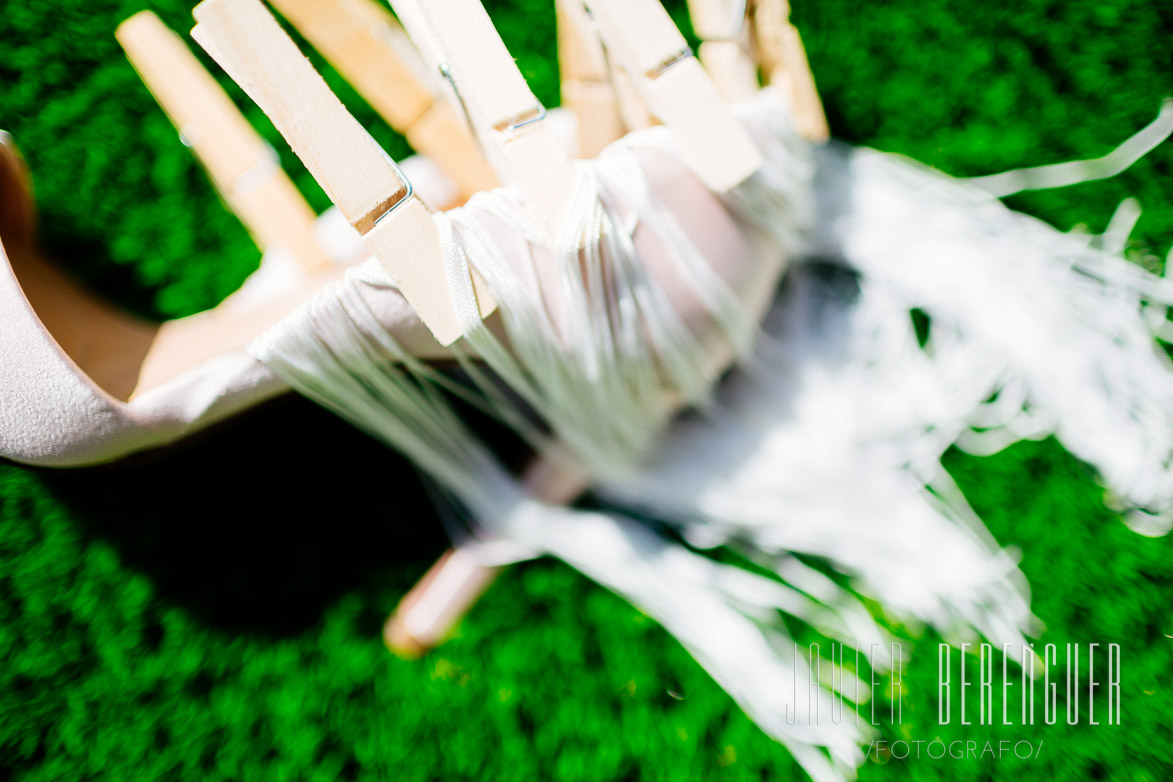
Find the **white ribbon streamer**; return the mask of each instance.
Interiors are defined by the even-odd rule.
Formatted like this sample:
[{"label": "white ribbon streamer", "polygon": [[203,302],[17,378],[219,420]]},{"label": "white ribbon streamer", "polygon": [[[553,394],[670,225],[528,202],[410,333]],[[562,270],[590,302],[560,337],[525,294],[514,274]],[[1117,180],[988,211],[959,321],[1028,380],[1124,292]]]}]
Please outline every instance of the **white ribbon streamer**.
[{"label": "white ribbon streamer", "polygon": [[[1042,167],[963,183],[898,157],[831,145],[811,154],[769,95],[738,110],[766,154],[767,166],[725,199],[740,219],[798,257],[759,339],[684,232],[641,178],[630,148],[621,145],[600,165],[584,165],[579,192],[552,258],[559,276],[554,294],[539,285],[535,237],[514,192],[500,191],[437,219],[468,347],[479,361],[461,355],[480,401],[547,454],[584,463],[615,512],[586,512],[536,503],[464,426],[443,393],[453,383],[404,353],[372,314],[350,280],[323,293],[250,346],[253,353],[297,389],[406,454],[442,486],[468,515],[473,536],[496,548],[495,558],[552,553],[628,599],[666,627],[766,732],[784,743],[819,782],[853,777],[864,734],[851,724],[804,719],[813,698],[821,714],[831,714],[831,692],[790,686],[810,671],[789,642],[782,613],[862,649],[885,637],[853,591],[876,600],[901,620],[926,622],[957,641],[979,634],[998,644],[1017,644],[1037,628],[1015,559],[991,538],[939,463],[951,444],[988,454],[1020,439],[1056,434],[1072,453],[1094,465],[1118,501],[1147,532],[1166,528],[1173,506],[1173,376],[1153,340],[1173,299],[1169,282],[1102,250],[1120,248],[1134,219],[1126,209],[1101,240],[1065,234],[1007,209],[991,195],[1106,176],[1131,163],[1173,128],[1173,108],[1115,152],[1097,161]],[[711,361],[642,264],[631,239],[637,224],[657,233],[727,341],[746,358],[711,405],[668,426],[675,397],[694,405],[707,401],[716,376]],[[716,562],[623,515],[634,508],[674,525],[692,547],[726,546],[777,575],[773,579]],[[469,268],[475,268],[500,301],[505,337],[481,323],[470,295]],[[849,591],[799,558],[819,557],[852,579]],[[914,310],[928,317],[928,339],[922,348],[911,317]],[[637,138],[662,138],[662,128]]]}]

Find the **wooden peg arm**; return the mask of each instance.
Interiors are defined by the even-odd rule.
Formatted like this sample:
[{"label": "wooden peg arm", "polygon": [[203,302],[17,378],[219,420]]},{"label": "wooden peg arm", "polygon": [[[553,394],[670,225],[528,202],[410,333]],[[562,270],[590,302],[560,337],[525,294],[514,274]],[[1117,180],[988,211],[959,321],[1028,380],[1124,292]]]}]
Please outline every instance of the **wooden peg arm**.
[{"label": "wooden peg arm", "polygon": [[577,121],[579,156],[587,159],[595,157],[604,147],[624,135],[625,125],[619,109],[619,98],[612,82],[612,74],[597,34],[580,0],[556,0],[557,29],[562,103],[574,113]]},{"label": "wooden peg arm", "polygon": [[798,129],[811,141],[824,143],[829,137],[829,127],[799,32],[789,21],[790,7],[787,0],[755,0],[752,9],[753,31],[763,70],[769,83],[779,89],[790,101]]},{"label": "wooden peg arm", "polygon": [[[446,278],[438,232],[425,206],[410,193],[410,186],[392,160],[348,112],[259,0],[205,0],[194,11],[198,24],[191,34],[267,114],[346,219],[362,234],[367,247],[397,281],[402,293],[443,346],[460,338],[461,330]],[[478,308],[484,316],[496,305],[481,289],[477,291]]]},{"label": "wooden peg arm", "polygon": [[151,12],[145,10],[124,21],[114,33],[138,73],[202,165],[225,202],[236,213],[262,250],[281,245],[308,271],[327,265],[330,261],[313,233],[315,214],[280,166],[275,151],[259,136],[229,98],[182,41]]},{"label": "wooden peg arm", "polygon": [[413,148],[432,159],[458,187],[462,202],[476,192],[497,187],[497,179],[478,148],[465,122],[439,94],[437,73],[430,71],[390,12],[373,0],[271,0],[271,4],[302,33],[305,37],[392,127],[406,137]]},{"label": "wooden peg arm", "polygon": [[197,40],[268,116],[347,220],[364,234],[406,194],[407,184],[401,179],[392,161],[349,113],[269,13],[258,0],[206,0],[193,10],[198,23],[191,35]]},{"label": "wooden peg arm", "polygon": [[762,165],[762,157],[748,134],[729,112],[715,86],[691,52],[680,32],[657,0],[592,0],[591,8],[609,52],[628,73],[653,114],[674,131],[679,142],[679,149],[690,169],[711,189],[723,193],[745,180]]},{"label": "wooden peg arm", "polygon": [[[445,552],[414,587],[406,594],[384,625],[384,642],[391,652],[405,659],[414,659],[442,643],[505,568],[481,565],[472,554],[454,547]],[[530,465],[523,479],[523,484],[532,496],[549,504],[562,505],[570,503],[586,491],[590,481],[581,473],[573,471],[550,459],[540,457]]]},{"label": "wooden peg arm", "polygon": [[748,3],[744,0],[688,0],[689,13],[694,31],[701,40],[698,53],[701,61],[726,102],[731,104],[750,99],[757,94],[759,87],[756,66],[749,52],[750,38],[746,24]]},{"label": "wooden peg arm", "polygon": [[447,93],[455,108],[468,116],[490,162],[502,183],[518,186],[542,217],[550,233],[556,234],[574,193],[577,174],[555,133],[544,120],[545,109],[534,96],[479,0],[392,0],[392,6],[431,67],[448,74],[452,87]]}]

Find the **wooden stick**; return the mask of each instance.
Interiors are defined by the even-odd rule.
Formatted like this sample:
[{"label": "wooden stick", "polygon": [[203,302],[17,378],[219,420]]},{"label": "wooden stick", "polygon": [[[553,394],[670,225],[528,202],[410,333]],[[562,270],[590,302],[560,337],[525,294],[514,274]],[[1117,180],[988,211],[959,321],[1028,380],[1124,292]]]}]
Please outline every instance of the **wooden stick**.
[{"label": "wooden stick", "polygon": [[475,193],[497,187],[497,179],[478,147],[465,122],[439,95],[438,74],[429,70],[391,13],[373,0],[269,0],[392,127],[406,137],[413,148],[433,160],[458,187],[462,202]]},{"label": "wooden stick", "polygon": [[747,26],[747,0],[688,0],[688,7],[694,31],[701,40],[699,55],[702,63],[725,101],[730,104],[750,99],[757,94],[759,88],[756,65],[749,54],[750,39]]},{"label": "wooden stick", "polygon": [[[486,566],[479,563],[475,556],[459,548],[449,548],[431,567],[422,578],[404,597],[384,625],[384,642],[391,652],[405,659],[414,659],[440,644],[451,634],[452,630],[504,570],[504,566]],[[589,485],[588,477],[548,458],[538,458],[527,470],[522,482],[528,492],[541,501],[556,505],[568,504],[585,492]]]},{"label": "wooden stick", "polygon": [[810,140],[818,143],[825,142],[829,137],[829,127],[799,32],[789,21],[790,9],[787,0],[755,0],[751,9],[752,27],[763,70],[769,83],[779,89],[790,101],[798,129]]},{"label": "wooden stick", "polygon": [[652,113],[675,132],[681,154],[691,170],[712,190],[725,192],[743,181],[762,165],[762,157],[750,137],[728,110],[712,81],[688,48],[685,40],[660,3],[655,0],[592,0],[590,6],[609,53],[629,75]]},{"label": "wooden stick", "polygon": [[[425,206],[412,195],[410,185],[390,158],[349,113],[258,0],[206,0],[193,11],[199,23],[191,34],[267,114],[342,214],[361,233],[368,248],[398,282],[401,291],[442,345],[450,344],[462,335],[445,273],[438,232]],[[478,308],[483,318],[496,306],[481,284],[476,288]]]},{"label": "wooden stick", "polygon": [[556,0],[558,46],[562,103],[574,113],[577,120],[579,156],[587,159],[594,158],[604,147],[623,136],[626,129],[620,110],[619,99],[612,82],[612,72],[596,30],[580,0]]},{"label": "wooden stick", "polygon": [[392,0],[393,8],[430,65],[447,76],[452,87],[447,92],[455,108],[467,116],[501,182],[516,185],[525,192],[531,205],[541,214],[551,237],[556,236],[576,187],[577,173],[554,131],[544,120],[546,111],[529,88],[479,0]]},{"label": "wooden stick", "polygon": [[329,259],[314,234],[315,214],[280,166],[275,151],[257,134],[224,91],[180,39],[151,12],[143,11],[122,22],[115,34],[129,60],[202,165],[225,202],[236,213],[262,250],[280,246],[290,253],[307,272],[329,264]]}]

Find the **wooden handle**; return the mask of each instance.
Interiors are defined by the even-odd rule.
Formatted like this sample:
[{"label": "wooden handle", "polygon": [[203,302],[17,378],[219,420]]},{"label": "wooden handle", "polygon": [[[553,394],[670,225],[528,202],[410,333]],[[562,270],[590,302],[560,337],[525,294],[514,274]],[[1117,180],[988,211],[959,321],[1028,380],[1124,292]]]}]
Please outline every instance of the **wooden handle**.
[{"label": "wooden handle", "polygon": [[347,220],[364,234],[373,228],[375,221],[406,195],[406,186],[389,157],[351,115],[258,0],[206,0],[193,10],[198,23],[191,34],[268,116]]},{"label": "wooden handle", "polygon": [[505,568],[481,565],[473,556],[459,549],[452,548],[446,551],[407,594],[386,621],[383,631],[385,645],[395,655],[404,659],[415,659],[442,643]]},{"label": "wooden handle", "polygon": [[[389,156],[348,112],[259,0],[206,0],[193,11],[199,23],[191,34],[266,113],[343,215],[363,235],[366,246],[397,282],[400,290],[441,344],[449,345],[462,335],[445,271],[445,263],[437,229],[424,205],[410,194],[410,186]],[[497,306],[481,285],[471,279],[482,318]]]},{"label": "wooden handle", "polygon": [[608,144],[623,136],[625,127],[619,108],[618,97],[613,86],[605,54],[593,26],[580,0],[557,0],[556,8],[559,62],[562,103],[574,113],[577,121],[579,156],[588,159],[593,158]]},{"label": "wooden handle", "polygon": [[452,86],[447,91],[454,107],[468,117],[499,180],[519,187],[542,217],[549,232],[556,235],[576,187],[577,175],[555,132],[543,120],[546,110],[533,94],[479,0],[392,0],[392,6],[431,67],[447,74]]},{"label": "wooden handle", "polygon": [[590,6],[609,53],[628,74],[653,115],[673,130],[682,156],[689,167],[709,188],[724,193],[746,179],[762,165],[762,156],[749,136],[728,110],[715,86],[691,52],[680,32],[657,0],[592,0]]},{"label": "wooden handle", "polygon": [[769,83],[779,89],[790,102],[798,130],[813,142],[825,142],[829,137],[829,128],[825,114],[798,30],[789,22],[790,8],[786,0],[756,0],[753,7],[753,30],[763,70]]},{"label": "wooden handle", "polygon": [[751,99],[759,90],[757,67],[750,55],[746,12],[749,5],[745,0],[688,0],[689,13],[694,31],[701,40],[698,54],[702,63],[725,101],[730,104]]},{"label": "wooden handle", "polygon": [[270,0],[273,4],[392,127],[405,136],[414,148],[434,161],[457,185],[463,202],[474,193],[496,187],[497,179],[479,150],[466,124],[438,94],[439,73],[431,72],[390,12],[373,0]]},{"label": "wooden handle", "polygon": [[[449,549],[432,566],[423,577],[404,597],[384,625],[384,641],[391,652],[405,659],[414,659],[443,642],[455,626],[468,612],[505,568],[485,566],[478,563],[473,555],[459,549]],[[590,484],[585,475],[547,458],[538,458],[527,469],[522,483],[532,495],[546,503],[560,505],[567,504],[582,494]]]},{"label": "wooden handle", "polygon": [[133,66],[205,169],[224,201],[233,209],[262,250],[281,245],[308,271],[327,265],[330,260],[312,232],[316,215],[281,168],[274,150],[258,135],[230,99],[182,41],[152,13],[144,10],[123,22],[114,33]]}]

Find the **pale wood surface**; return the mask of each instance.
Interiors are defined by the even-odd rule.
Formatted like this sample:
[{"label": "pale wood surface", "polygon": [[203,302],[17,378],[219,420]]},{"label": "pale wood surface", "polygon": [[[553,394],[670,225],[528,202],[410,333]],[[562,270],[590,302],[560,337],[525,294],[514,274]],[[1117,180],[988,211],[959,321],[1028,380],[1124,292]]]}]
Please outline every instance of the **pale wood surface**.
[{"label": "pale wood surface", "polygon": [[610,84],[592,81],[562,81],[561,88],[563,105],[573,111],[577,120],[577,141],[579,158],[588,159],[596,157],[606,146],[624,135],[625,126],[618,110],[617,95]]},{"label": "pale wood surface", "polygon": [[593,24],[580,0],[555,0],[560,75],[563,80],[580,81],[608,82],[610,78],[604,51]]},{"label": "pale wood surface", "polygon": [[420,62],[414,65],[402,54],[412,48],[389,11],[369,0],[269,0],[271,5],[287,19],[389,123],[398,128],[408,129],[431,105],[434,99],[432,86],[428,82]]},{"label": "pale wood surface", "polygon": [[414,39],[418,39],[417,30],[422,28],[428,30],[423,39],[433,41],[435,66],[446,64],[460,90],[460,97],[467,109],[474,126],[498,129],[531,115],[540,105],[524,79],[480,2],[476,0],[395,0],[392,5]]},{"label": "pale wood surface", "polygon": [[[441,345],[450,345],[462,335],[449,287],[444,276],[442,261],[443,254],[437,229],[428,211],[419,199],[411,198],[401,203],[390,217],[376,225],[364,238],[367,247],[384,265],[396,280],[405,298],[420,315]],[[493,300],[483,287],[476,290],[478,303],[483,317],[491,312],[495,304],[485,307]]]},{"label": "pale wood surface", "polygon": [[632,78],[626,70],[619,69],[614,73],[613,83],[618,99],[620,113],[627,130],[636,130],[660,124],[658,119],[653,115],[636,87]]},{"label": "pale wood surface", "polygon": [[556,0],[557,27],[562,103],[574,113],[577,123],[579,156],[588,159],[595,157],[605,146],[623,135],[626,129],[619,108],[619,97],[615,92],[604,52],[596,31],[581,2],[577,0]]},{"label": "pale wood surface", "polygon": [[465,119],[458,115],[448,103],[442,99],[436,101],[412,126],[402,131],[411,146],[417,151],[437,163],[446,175],[455,182],[460,193],[462,203],[477,192],[491,190],[498,186],[498,178],[480,150]]},{"label": "pale wood surface", "polygon": [[763,70],[769,83],[779,89],[789,100],[795,115],[796,126],[809,139],[816,142],[826,141],[830,135],[825,114],[799,33],[789,20],[790,8],[786,0],[756,0],[753,7],[753,30]]},{"label": "pale wood surface", "polygon": [[[460,620],[506,568],[480,564],[474,555],[454,547],[445,552],[403,598],[384,626],[384,641],[388,648],[398,656],[411,659],[442,643]],[[574,500],[589,487],[589,479],[585,475],[549,458],[539,458],[532,463],[523,477],[523,484],[532,496],[551,505],[564,505]]]},{"label": "pale wood surface", "polygon": [[262,250],[280,246],[292,255],[304,269],[313,270],[330,262],[313,233],[315,214],[277,162],[276,154],[251,126],[213,77],[204,69],[185,43],[150,11],[142,11],[123,22],[116,30],[117,38],[137,72],[203,166],[222,197],[236,213]]},{"label": "pale wood surface", "polygon": [[[258,0],[206,0],[194,10],[198,24],[192,34],[259,105],[271,119],[346,218],[362,234],[369,248],[399,284],[400,289],[441,344],[448,345],[460,336],[445,275],[443,256],[432,217],[418,199],[406,197],[405,183],[390,158],[349,113]],[[478,308],[484,316],[496,307],[490,297],[479,297]]]},{"label": "pale wood surface", "polygon": [[744,0],[688,0],[689,13],[694,31],[701,40],[698,52],[701,61],[726,103],[732,104],[753,98],[759,88],[757,67],[751,56],[747,14],[749,4]]},{"label": "pale wood surface", "polygon": [[677,134],[679,149],[691,169],[713,190],[726,191],[744,180],[760,167],[762,158],[749,136],[729,112],[716,88],[697,60],[688,53],[686,42],[662,6],[655,0],[592,0],[591,7],[609,53],[630,75],[635,86],[654,115]]},{"label": "pale wood surface", "polygon": [[646,87],[647,101],[653,112],[676,133],[681,155],[692,170],[714,191],[724,192],[741,183],[762,165],[763,160],[759,151],[744,129],[727,109],[718,91],[695,57],[678,62]]},{"label": "pale wood surface", "polygon": [[455,88],[447,91],[457,111],[466,112],[500,181],[521,187],[529,202],[542,216],[549,234],[556,235],[574,190],[576,176],[569,157],[547,122],[536,121],[544,110],[528,86],[479,0],[393,0],[392,6],[429,64],[438,69],[446,67]]},{"label": "pale wood surface", "polygon": [[593,0],[590,6],[611,56],[635,77],[654,78],[663,66],[688,48],[686,41],[658,0]]},{"label": "pale wood surface", "polygon": [[295,257],[303,269],[311,271],[330,263],[315,230],[316,215],[291,180],[274,159],[267,169],[259,171],[257,177],[244,177],[230,194],[225,194],[226,200],[262,248],[281,247]]},{"label": "pale wood surface", "polygon": [[750,100],[757,94],[759,87],[756,67],[741,44],[736,41],[705,41],[700,44],[699,55],[704,68],[709,74],[725,102],[729,104]]},{"label": "pale wood surface", "polygon": [[463,201],[476,192],[496,187],[497,180],[478,148],[466,125],[439,96],[439,75],[429,69],[391,13],[373,0],[270,0],[275,6],[392,127],[405,136],[415,149],[433,160],[458,185]]},{"label": "pale wood surface", "polygon": [[687,0],[690,22],[697,37],[703,40],[728,40],[737,39],[744,24],[747,3],[742,0]]},{"label": "pale wood surface", "polygon": [[391,160],[345,108],[269,13],[255,0],[206,0],[193,11],[198,24],[191,34],[265,112],[347,220],[362,233],[368,232],[377,220],[406,190]]}]

